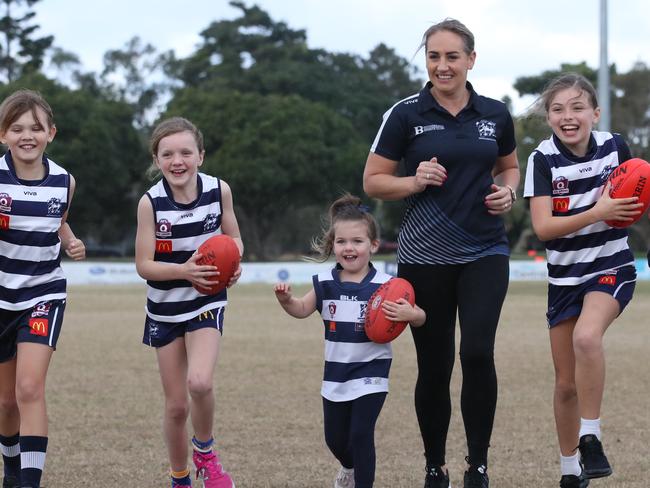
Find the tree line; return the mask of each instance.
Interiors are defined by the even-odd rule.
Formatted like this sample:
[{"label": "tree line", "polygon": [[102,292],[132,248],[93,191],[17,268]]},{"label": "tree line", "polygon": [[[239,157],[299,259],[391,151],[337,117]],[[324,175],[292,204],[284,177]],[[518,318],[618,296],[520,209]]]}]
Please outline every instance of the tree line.
[{"label": "tree line", "polygon": [[[180,59],[173,51],[161,52],[135,36],[121,48],[105,52],[102,72],[85,72],[76,54],[57,48],[53,36],[39,37],[32,6],[41,0],[4,0],[0,8],[0,98],[21,87],[40,91],[53,107],[58,133],[47,154],[64,165],[77,179],[77,190],[69,221],[91,250],[99,248],[124,255],[132,254],[137,200],[152,183],[144,174],[152,159],[146,146],[150,131],[158,120],[177,114],[188,118],[202,130],[205,138],[206,155],[202,171],[224,178],[231,186],[249,260],[264,260],[307,252],[311,236],[320,232],[320,217],[330,202],[344,191],[363,195],[361,180],[364,162],[384,111],[395,102],[419,90],[424,82],[415,66],[382,43],[365,56],[308,48],[307,33],[272,19],[263,9],[237,1],[230,2],[239,12],[237,19],[212,21],[200,34],[201,42],[189,56]],[[626,137],[635,156],[650,160],[650,68],[640,61],[628,73],[620,73],[611,65],[612,128]],[[524,175],[527,157],[538,142],[550,134],[543,117],[526,114],[515,119],[519,159]],[[520,203],[505,217],[510,240],[516,251],[543,247],[533,236],[526,203]],[[583,63],[516,79],[514,86],[520,95],[539,95],[547,81],[563,71],[578,71],[597,84],[596,71]],[[403,203],[368,201],[381,224],[384,239],[396,239]],[[650,243],[650,223],[644,219],[632,227],[631,246],[640,251]]]}]

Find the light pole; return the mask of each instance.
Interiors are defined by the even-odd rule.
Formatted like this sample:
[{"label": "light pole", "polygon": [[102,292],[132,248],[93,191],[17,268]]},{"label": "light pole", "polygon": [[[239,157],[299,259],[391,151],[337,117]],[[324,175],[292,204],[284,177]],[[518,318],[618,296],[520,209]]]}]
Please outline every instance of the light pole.
[{"label": "light pole", "polygon": [[607,0],[600,0],[600,64],[598,74],[598,91],[599,103],[601,110],[601,114],[599,128],[602,131],[610,131],[611,122],[610,113],[610,76],[608,58],[608,37],[607,26],[608,22],[607,15]]}]

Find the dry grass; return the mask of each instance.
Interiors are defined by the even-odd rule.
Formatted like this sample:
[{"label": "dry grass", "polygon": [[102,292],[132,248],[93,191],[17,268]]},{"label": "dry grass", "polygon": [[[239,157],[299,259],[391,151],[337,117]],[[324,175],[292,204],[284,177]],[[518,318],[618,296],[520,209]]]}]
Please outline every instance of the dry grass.
[{"label": "dry grass", "polygon": [[[48,487],[168,487],[166,451],[161,434],[162,394],[153,351],[141,344],[144,288],[88,287],[71,289],[66,321],[48,379],[50,446],[43,484]],[[320,321],[315,315],[301,322],[288,317],[277,304],[269,286],[248,286],[233,289],[226,319],[225,334],[216,377],[217,406],[215,434],[225,467],[231,472],[239,488],[330,488],[338,466],[323,441],[320,390],[323,342]],[[544,283],[513,283],[503,313],[497,344],[499,401],[490,457],[491,486],[498,488],[555,487],[559,478],[558,458],[551,405],[553,375],[544,318],[545,287]],[[591,483],[599,487],[647,488],[650,468],[645,441],[650,428],[648,405],[650,379],[647,357],[649,346],[650,284],[640,283],[635,300],[607,334],[608,380],[603,410],[605,443],[616,473],[611,478]],[[395,341],[390,392],[377,427],[377,488],[422,487],[424,459],[412,399],[416,371],[414,349],[408,332]],[[453,377],[454,410],[448,445],[448,461],[454,487],[459,487],[465,452],[463,428],[459,417],[458,392],[460,369],[458,364]]]}]

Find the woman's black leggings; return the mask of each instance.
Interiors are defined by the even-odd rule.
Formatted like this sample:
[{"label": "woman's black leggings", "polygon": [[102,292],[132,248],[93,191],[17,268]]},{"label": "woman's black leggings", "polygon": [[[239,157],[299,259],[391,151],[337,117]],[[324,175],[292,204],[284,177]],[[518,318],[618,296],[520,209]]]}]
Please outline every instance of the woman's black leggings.
[{"label": "woman's black leggings", "polygon": [[455,357],[455,328],[457,311],[460,328],[460,358],[462,371],[461,409],[467,440],[469,461],[473,465],[486,464],[497,400],[497,380],[494,362],[494,347],[496,331],[509,280],[509,257],[501,255],[493,255],[460,265],[399,265],[398,275],[413,283],[417,305],[425,310],[427,317],[424,326],[411,329],[417,351],[418,375],[415,392],[415,406],[428,465],[441,466],[445,464],[445,446],[451,414],[450,383]]},{"label": "woman's black leggings", "polygon": [[324,424],[325,438],[327,446],[342,465],[347,468],[354,468],[355,488],[372,488],[374,482],[376,458],[375,454],[374,435],[375,425],[385,400],[386,392],[365,395],[353,400],[344,402],[334,402],[323,398]]}]

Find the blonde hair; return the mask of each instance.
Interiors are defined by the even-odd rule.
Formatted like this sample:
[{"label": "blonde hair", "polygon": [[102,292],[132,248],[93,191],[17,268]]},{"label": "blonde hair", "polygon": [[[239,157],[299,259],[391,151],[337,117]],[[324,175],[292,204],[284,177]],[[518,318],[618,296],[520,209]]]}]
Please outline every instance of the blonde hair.
[{"label": "blonde hair", "polygon": [[181,117],[172,117],[161,122],[154,128],[150,138],[149,147],[153,160],[151,165],[147,171],[147,175],[152,178],[156,177],[160,172],[155,162],[160,142],[165,137],[178,133],[187,131],[192,134],[198,147],[199,153],[203,153],[204,149],[204,140],[201,132],[192,122],[185,118]]},{"label": "blonde hair", "polygon": [[368,208],[361,204],[361,200],[359,197],[346,193],[332,203],[329,209],[327,226],[323,230],[320,236],[312,240],[311,246],[313,251],[319,254],[315,261],[325,262],[331,255],[334,246],[335,232],[335,226],[338,222],[345,221],[362,221],[366,223],[368,231],[368,236],[371,242],[379,239],[378,225]]},{"label": "blonde hair", "polygon": [[4,100],[0,106],[0,133],[4,134],[9,129],[10,125],[27,112],[31,112],[35,120],[42,126],[44,122],[39,119],[37,109],[40,108],[45,114],[47,119],[45,122],[47,126],[43,129],[48,129],[54,126],[54,121],[53,112],[50,106],[38,92],[26,89],[22,89],[13,93]]},{"label": "blonde hair", "polygon": [[426,45],[429,37],[434,34],[441,31],[446,31],[451,32],[457,35],[462,39],[464,46],[464,50],[467,55],[471,54],[474,50],[475,43],[473,34],[464,24],[457,20],[452,18],[447,18],[442,21],[428,28],[423,35],[421,44],[418,49],[425,48],[425,55],[426,53]]}]

